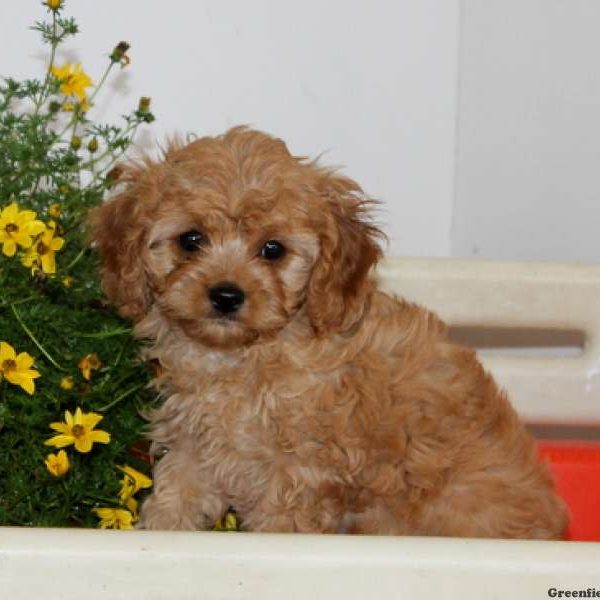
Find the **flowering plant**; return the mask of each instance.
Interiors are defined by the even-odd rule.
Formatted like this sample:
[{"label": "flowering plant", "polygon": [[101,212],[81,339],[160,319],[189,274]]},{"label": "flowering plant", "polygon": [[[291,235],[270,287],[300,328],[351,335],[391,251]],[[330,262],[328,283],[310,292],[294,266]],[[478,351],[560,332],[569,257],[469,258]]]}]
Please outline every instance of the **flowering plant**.
[{"label": "flowering plant", "polygon": [[152,483],[141,471],[148,470],[144,462],[131,456],[131,449],[142,434],[144,422],[139,413],[151,400],[146,389],[150,374],[136,359],[137,352],[127,324],[105,305],[96,278],[96,258],[86,243],[85,217],[89,208],[98,204],[113,181],[113,165],[129,148],[139,127],[153,121],[149,99],[144,97],[119,126],[96,123],[92,118],[96,99],[110,73],[129,64],[128,43],[119,42],[107,56],[107,67],[96,83],[80,64],[59,63],[57,49],[79,31],[75,20],[64,16],[65,0],[44,0],[48,19],[33,26],[49,47],[49,58],[42,79],[16,80],[8,77],[0,81],[0,448],[0,525],[91,526],[130,528],[136,522],[138,501],[132,496]]}]

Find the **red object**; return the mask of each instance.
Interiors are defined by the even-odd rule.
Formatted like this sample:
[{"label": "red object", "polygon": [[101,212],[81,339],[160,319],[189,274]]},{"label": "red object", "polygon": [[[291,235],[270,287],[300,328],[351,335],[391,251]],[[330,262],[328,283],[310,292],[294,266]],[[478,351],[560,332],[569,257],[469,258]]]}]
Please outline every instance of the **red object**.
[{"label": "red object", "polygon": [[539,440],[538,445],[542,460],[548,461],[553,474],[558,492],[568,505],[571,515],[567,536],[567,540],[578,541],[600,541],[600,442]]}]

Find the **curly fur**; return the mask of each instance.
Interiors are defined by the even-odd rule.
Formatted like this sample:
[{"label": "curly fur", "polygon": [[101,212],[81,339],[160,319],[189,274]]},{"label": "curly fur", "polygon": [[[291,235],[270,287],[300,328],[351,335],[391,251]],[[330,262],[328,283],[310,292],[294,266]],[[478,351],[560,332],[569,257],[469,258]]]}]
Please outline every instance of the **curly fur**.
[{"label": "curly fur", "polygon": [[[90,214],[92,237],[101,255],[104,291],[123,315],[135,321],[135,335],[151,341],[144,356],[159,361],[162,369],[155,383],[165,400],[151,416],[153,447],[169,450],[155,467],[155,489],[142,507],[142,526],[152,529],[209,529],[230,505],[236,508],[246,529],[257,531],[339,532],[521,538],[560,538],[566,525],[566,510],[554,491],[547,467],[538,462],[535,447],[505,396],[469,350],[450,343],[444,324],[426,309],[378,291],[369,273],[380,257],[379,232],[369,220],[370,201],[356,183],[314,163],[291,156],[283,142],[247,128],[235,128],[224,135],[169,149],[162,161],[127,166],[122,177],[126,189]],[[206,294],[209,287],[221,281],[235,282],[247,295],[242,309],[227,318],[215,314]],[[177,245],[179,234],[192,228],[202,232],[207,242],[196,252],[186,252]],[[268,239],[278,239],[288,250],[277,262],[261,259],[260,248]]]}]

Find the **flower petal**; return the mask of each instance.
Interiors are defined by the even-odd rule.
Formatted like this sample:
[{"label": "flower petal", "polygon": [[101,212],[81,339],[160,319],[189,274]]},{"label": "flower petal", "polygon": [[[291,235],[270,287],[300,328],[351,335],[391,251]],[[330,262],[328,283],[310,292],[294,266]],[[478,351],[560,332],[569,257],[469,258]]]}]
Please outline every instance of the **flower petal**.
[{"label": "flower petal", "polygon": [[103,416],[99,414],[91,412],[92,413],[87,413],[82,416],[82,422],[83,426],[91,430],[103,419]]},{"label": "flower petal", "polygon": [[26,377],[20,373],[17,373],[16,375],[9,373],[6,374],[6,379],[15,385],[21,387],[31,396],[35,390],[35,384],[33,380],[28,377]]},{"label": "flower petal", "polygon": [[95,430],[90,432],[89,436],[92,442],[107,444],[109,443],[111,438],[109,433],[105,431],[101,430]]},{"label": "flower petal", "polygon": [[66,410],[65,411],[65,421],[69,428],[70,429],[72,429],[74,422],[73,416],[70,411]]},{"label": "flower petal", "polygon": [[70,435],[56,435],[49,439],[43,443],[48,446],[53,446],[58,448],[62,448],[74,444],[75,440],[74,436]]},{"label": "flower petal", "polygon": [[20,376],[31,379],[36,379],[40,377],[41,376],[39,372],[35,370],[29,369],[25,370],[19,370],[18,372]]},{"label": "flower petal", "polygon": [[51,251],[52,249],[55,253],[56,252],[62,249],[66,241],[62,238],[58,237],[53,239],[50,245]]},{"label": "flower petal", "polygon": [[66,423],[58,422],[53,422],[55,423],[50,423],[49,427],[55,431],[57,431],[64,434],[69,435],[71,434],[71,430],[67,424]]},{"label": "flower petal", "polygon": [[0,344],[0,358],[2,361],[7,360],[16,360],[16,353],[14,349],[11,345],[6,342],[2,341]]},{"label": "flower petal", "polygon": [[38,257],[37,253],[32,251],[28,250],[24,256],[22,258],[21,262],[24,266],[28,267],[32,267],[35,262],[37,261]]},{"label": "flower petal", "polygon": [[25,225],[28,221],[32,221],[36,218],[37,214],[36,212],[29,210],[22,210],[18,212],[17,221],[19,225]]},{"label": "flower petal", "polygon": [[74,442],[75,449],[79,452],[83,453],[87,453],[91,451],[93,446],[93,441],[91,435],[85,435],[74,439],[76,440]]},{"label": "flower petal", "polygon": [[122,491],[124,491],[126,486],[126,482],[129,481],[131,486],[134,488],[134,493],[141,489],[152,487],[153,483],[151,478],[127,465],[125,465],[116,467],[125,474],[125,478],[121,481],[123,486]]},{"label": "flower petal", "polygon": [[27,233],[32,236],[36,236],[44,232],[46,228],[43,222],[38,220],[27,222],[24,228]]},{"label": "flower petal", "polygon": [[124,501],[125,504],[129,511],[130,511],[135,514],[137,512],[139,504],[137,500],[133,497],[129,497],[126,501]]},{"label": "flower petal", "polygon": [[3,254],[8,257],[11,257],[15,255],[16,251],[16,243],[11,239],[4,241],[3,248]]},{"label": "flower petal", "polygon": [[12,203],[5,207],[2,211],[1,215],[3,220],[9,221],[11,222],[15,222],[19,211],[18,206],[16,202],[12,202]]},{"label": "flower petal", "polygon": [[17,368],[20,370],[24,369],[28,369],[32,366],[34,362],[34,358],[26,352],[22,352],[16,357],[15,361],[16,359]]},{"label": "flower petal", "polygon": [[56,273],[56,264],[55,257],[53,252],[48,252],[41,255],[41,259],[42,271],[47,274],[52,274]]},{"label": "flower petal", "polygon": [[115,514],[115,509],[109,508],[93,508],[92,511],[96,513],[98,517],[102,519],[102,520],[106,520],[114,518]]},{"label": "flower petal", "polygon": [[26,249],[30,248],[33,243],[31,236],[25,232],[18,232],[14,234],[13,233],[12,238],[16,244]]},{"label": "flower petal", "polygon": [[121,488],[118,495],[121,502],[123,503],[135,493],[135,487],[133,482],[127,477],[121,480]]},{"label": "flower petal", "polygon": [[57,79],[62,80],[67,79],[70,74],[72,70],[73,65],[68,63],[61,67],[53,67],[51,72]]},{"label": "flower petal", "polygon": [[80,407],[77,407],[74,415],[73,422],[74,425],[83,425],[83,415],[82,411]]}]

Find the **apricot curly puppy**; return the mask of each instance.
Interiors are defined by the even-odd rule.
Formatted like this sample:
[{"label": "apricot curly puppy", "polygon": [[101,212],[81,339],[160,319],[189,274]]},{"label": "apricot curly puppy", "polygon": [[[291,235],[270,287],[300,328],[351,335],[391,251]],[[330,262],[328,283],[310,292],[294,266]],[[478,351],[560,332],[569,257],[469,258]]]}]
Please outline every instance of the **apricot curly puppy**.
[{"label": "apricot curly puppy", "polygon": [[378,291],[368,273],[382,255],[377,243],[380,233],[369,220],[369,201],[356,183],[312,162],[291,156],[283,142],[247,128],[235,128],[224,135],[169,149],[163,161],[125,167],[122,177],[126,189],[91,214],[92,235],[102,259],[102,279],[107,298],[135,323],[135,336],[152,341],[144,356],[159,361],[163,371],[156,381],[165,401],[151,416],[153,448],[169,450],[155,468],[155,488],[140,512],[142,526],[151,529],[210,529],[229,506],[235,507],[246,529],[266,532],[338,532],[522,538],[559,538],[565,528],[566,510],[554,491],[547,468],[538,463],[533,443],[506,398],[469,350],[449,343],[444,323],[426,309]]}]

